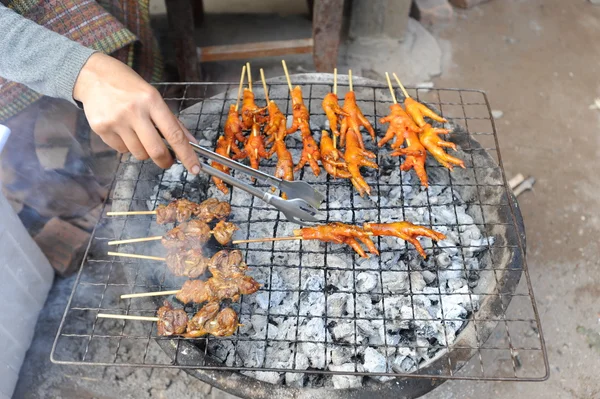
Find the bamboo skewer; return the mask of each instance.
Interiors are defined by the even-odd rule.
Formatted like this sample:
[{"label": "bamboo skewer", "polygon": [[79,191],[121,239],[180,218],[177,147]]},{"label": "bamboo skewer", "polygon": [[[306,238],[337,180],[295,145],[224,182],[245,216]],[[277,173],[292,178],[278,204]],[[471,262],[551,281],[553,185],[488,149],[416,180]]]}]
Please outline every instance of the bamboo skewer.
[{"label": "bamboo skewer", "polygon": [[261,67],[260,70],[260,74],[263,87],[265,95],[266,102],[268,105],[269,101],[268,91],[267,87],[263,69]]},{"label": "bamboo skewer", "polygon": [[353,91],[352,73],[351,69],[349,69],[348,74],[349,83],[349,87],[350,91]]},{"label": "bamboo skewer", "polygon": [[398,77],[394,71],[393,75],[395,79],[400,87],[403,93],[406,98],[410,98],[411,97],[408,93]]},{"label": "bamboo skewer", "polygon": [[160,240],[164,237],[162,236],[154,236],[150,237],[145,237],[129,239],[119,240],[109,241],[108,244],[109,246],[125,244],[143,242]]},{"label": "bamboo skewer", "polygon": [[238,240],[232,241],[232,244],[251,243],[257,242],[278,241],[298,240],[302,240],[303,238],[299,236],[290,236],[288,237],[284,237],[262,238],[252,239],[242,240]]},{"label": "bamboo skewer", "polygon": [[282,60],[282,63],[284,71],[286,78],[290,91],[294,90],[293,89],[290,77],[288,71],[287,66],[285,60]]},{"label": "bamboo skewer", "polygon": [[120,296],[121,299],[126,299],[143,297],[160,296],[175,295],[181,291],[179,290],[171,290],[169,291],[165,291],[149,292],[130,294],[125,294]]},{"label": "bamboo skewer", "polygon": [[107,212],[107,216],[119,216],[138,215],[154,215],[156,214],[156,210],[151,210],[153,211],[115,211]]},{"label": "bamboo skewer", "polygon": [[253,91],[252,86],[252,80],[251,73],[250,64],[248,61],[246,64],[246,69],[248,80],[248,87],[250,92],[252,92]]},{"label": "bamboo skewer", "polygon": [[[286,237],[272,237],[262,238],[243,240],[237,240],[232,242],[232,244],[252,243],[263,242],[283,241],[296,240],[303,240],[303,237],[299,236],[290,236]],[[374,234],[370,232],[366,232],[366,235],[372,236]],[[294,230],[294,234],[296,231],[300,232],[300,229],[296,230]]]},{"label": "bamboo skewer", "polygon": [[151,260],[162,261],[166,261],[166,258],[162,257],[153,256],[147,255],[135,254],[116,252],[110,252],[106,253],[110,256],[115,256],[133,258]]},{"label": "bamboo skewer", "polygon": [[397,104],[397,100],[395,94],[388,72],[385,73],[389,88],[394,104]]},{"label": "bamboo skewer", "polygon": [[155,322],[159,321],[159,317],[139,316],[127,315],[113,314],[109,314],[100,313],[96,316],[99,318],[122,319],[127,320],[152,321]]},{"label": "bamboo skewer", "polygon": [[336,95],[337,95],[337,68],[334,68],[334,77],[333,94]]},{"label": "bamboo skewer", "polygon": [[244,65],[242,69],[240,80],[237,97],[235,109],[237,111],[239,107],[239,103],[242,93],[243,85],[245,74],[246,66]]}]

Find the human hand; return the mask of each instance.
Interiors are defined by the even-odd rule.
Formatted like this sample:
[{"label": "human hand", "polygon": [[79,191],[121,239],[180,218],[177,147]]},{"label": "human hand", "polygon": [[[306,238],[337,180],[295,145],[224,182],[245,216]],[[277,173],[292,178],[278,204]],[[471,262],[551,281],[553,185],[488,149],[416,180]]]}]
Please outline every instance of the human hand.
[{"label": "human hand", "polygon": [[173,158],[159,135],[159,131],[170,145],[179,159],[190,173],[196,174],[200,172],[199,160],[189,143],[195,139],[172,113],[157,90],[145,81],[134,71],[126,65],[107,55],[95,52],[89,59],[79,74],[73,90],[73,98],[83,104],[85,114],[92,130],[100,136],[104,142],[114,149],[122,153],[131,152],[134,157],[140,160],[151,158],[159,167],[168,168],[174,163]]}]

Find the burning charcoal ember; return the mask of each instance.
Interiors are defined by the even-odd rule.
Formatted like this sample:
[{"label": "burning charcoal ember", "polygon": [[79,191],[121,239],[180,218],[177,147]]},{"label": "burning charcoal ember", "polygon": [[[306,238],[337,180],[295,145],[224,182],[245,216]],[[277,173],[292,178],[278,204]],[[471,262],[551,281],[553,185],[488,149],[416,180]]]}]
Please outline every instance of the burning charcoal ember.
[{"label": "burning charcoal ember", "polygon": [[188,222],[183,223],[167,232],[161,241],[162,245],[169,250],[201,248],[211,237],[211,229],[206,223],[199,220],[191,220]]},{"label": "burning charcoal ember", "polygon": [[[341,389],[360,388],[362,385],[362,376],[345,375],[333,375],[332,379],[333,383],[335,389]],[[333,364],[329,365],[329,370],[339,372],[349,372],[362,371],[362,366],[356,369],[357,365],[353,363],[347,363],[337,366]]]},{"label": "burning charcoal ember", "polygon": [[370,347],[365,349],[364,356],[364,361],[363,366],[365,371],[375,373],[382,373],[386,372],[386,357],[376,350]]},{"label": "burning charcoal ember", "polygon": [[200,248],[195,248],[185,251],[186,252],[172,251],[166,255],[166,260],[167,266],[174,275],[192,278],[196,278],[204,274],[209,265],[210,259],[205,257],[204,256]]},{"label": "burning charcoal ember", "polygon": [[194,338],[206,335],[210,335],[219,337],[230,336],[234,334],[238,326],[238,317],[236,312],[230,308],[225,308],[219,311],[220,304],[216,302],[212,302],[207,304],[191,318],[187,326],[187,330],[185,336],[189,338]]},{"label": "burning charcoal ember", "polygon": [[158,320],[157,324],[158,336],[164,336],[179,335],[185,332],[188,321],[188,314],[182,309],[173,309],[172,305],[169,302],[165,301],[163,306],[158,309],[157,314]]},{"label": "burning charcoal ember", "polygon": [[229,203],[220,201],[215,198],[210,198],[196,206],[194,211],[194,215],[200,220],[209,223],[214,220],[222,220],[229,216],[231,212],[231,206]]},{"label": "burning charcoal ember", "polygon": [[220,220],[215,226],[212,231],[212,234],[219,244],[224,245],[228,244],[230,242],[233,235],[239,228],[233,223]]}]

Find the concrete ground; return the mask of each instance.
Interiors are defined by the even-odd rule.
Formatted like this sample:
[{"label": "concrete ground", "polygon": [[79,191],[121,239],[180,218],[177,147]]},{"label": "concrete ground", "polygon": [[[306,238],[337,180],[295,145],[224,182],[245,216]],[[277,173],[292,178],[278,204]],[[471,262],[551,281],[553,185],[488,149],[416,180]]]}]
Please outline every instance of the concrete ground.
[{"label": "concrete ground", "polygon": [[[504,163],[508,177],[520,172],[538,179],[534,190],[518,197],[525,221],[528,243],[528,264],[541,315],[550,364],[550,379],[542,383],[516,383],[449,381],[428,395],[426,399],[495,397],[500,398],[600,398],[600,381],[597,377],[600,363],[600,261],[597,255],[600,251],[598,236],[600,232],[600,175],[596,170],[600,165],[600,111],[588,108],[600,94],[600,7],[583,0],[495,0],[467,11],[457,11],[456,21],[435,33],[443,50],[442,75],[432,80],[437,87],[459,87],[484,89],[488,95],[493,108],[504,112],[497,124]],[[109,370],[55,366],[49,363],[49,349],[73,279],[64,279],[57,282],[38,325],[36,339],[23,368],[15,398],[61,397],[66,398],[172,398],[223,398],[227,395],[179,372],[164,370],[126,370],[119,372]],[[208,66],[211,80],[235,80],[228,76],[240,63]],[[310,57],[298,57],[293,63],[311,69]],[[268,60],[254,65],[269,67],[275,73],[277,60]]]}]

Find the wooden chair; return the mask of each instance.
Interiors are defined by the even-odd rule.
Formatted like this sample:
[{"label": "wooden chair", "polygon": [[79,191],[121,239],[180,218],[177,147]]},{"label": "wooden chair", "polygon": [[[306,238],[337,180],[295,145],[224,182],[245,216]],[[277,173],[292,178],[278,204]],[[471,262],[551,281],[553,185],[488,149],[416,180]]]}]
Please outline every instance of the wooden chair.
[{"label": "wooden chair", "polygon": [[307,0],[312,19],[312,37],[303,39],[274,41],[216,46],[198,48],[194,42],[193,35],[195,24],[200,24],[204,16],[202,0],[165,0],[170,31],[173,41],[180,80],[188,82],[200,81],[201,76],[199,62],[206,62],[241,59],[246,60],[252,58],[271,56],[282,56],[292,54],[312,53],[317,72],[331,72],[336,64],[339,47],[343,13],[344,0]]}]

